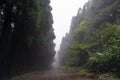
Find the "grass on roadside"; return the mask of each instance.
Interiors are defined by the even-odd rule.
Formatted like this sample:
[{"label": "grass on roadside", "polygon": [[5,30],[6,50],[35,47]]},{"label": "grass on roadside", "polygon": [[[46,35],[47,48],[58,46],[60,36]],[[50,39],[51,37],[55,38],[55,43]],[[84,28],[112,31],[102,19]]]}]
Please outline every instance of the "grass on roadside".
[{"label": "grass on roadside", "polygon": [[92,79],[106,80],[120,80],[120,76],[119,78],[118,75],[107,73],[105,73],[101,74],[88,72],[86,69],[79,67],[71,67],[67,66],[63,66],[59,68],[62,69],[62,70],[67,72],[71,72],[82,77]]}]

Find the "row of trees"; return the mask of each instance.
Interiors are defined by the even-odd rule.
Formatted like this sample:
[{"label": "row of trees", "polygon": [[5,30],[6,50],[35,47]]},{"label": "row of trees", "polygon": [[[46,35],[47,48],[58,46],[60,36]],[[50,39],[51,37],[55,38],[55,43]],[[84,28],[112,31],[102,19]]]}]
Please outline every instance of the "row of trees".
[{"label": "row of trees", "polygon": [[88,71],[101,72],[109,72],[118,73],[119,75],[120,69],[119,70],[120,64],[120,23],[120,1],[118,0],[89,0],[84,6],[82,10],[80,8],[77,15],[78,16],[73,17],[71,25],[70,32],[66,34],[62,41],[61,46],[59,53],[60,66],[61,65],[74,67],[75,66],[84,68],[90,70]]},{"label": "row of trees", "polygon": [[15,74],[28,72],[31,71],[44,68],[50,65],[50,63],[51,63],[55,53],[54,49],[55,43],[54,45],[53,40],[55,37],[52,26],[53,22],[51,11],[52,9],[50,5],[49,6],[50,0],[0,0],[0,78],[3,80],[2,78],[10,76],[14,76]]}]

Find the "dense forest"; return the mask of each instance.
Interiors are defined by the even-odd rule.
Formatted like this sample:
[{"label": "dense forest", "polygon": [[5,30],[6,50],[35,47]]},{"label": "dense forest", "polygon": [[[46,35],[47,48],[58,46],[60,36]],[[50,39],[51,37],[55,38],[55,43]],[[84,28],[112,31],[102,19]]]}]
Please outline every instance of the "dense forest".
[{"label": "dense forest", "polygon": [[51,11],[52,9],[50,5],[50,0],[0,0],[0,80],[4,80],[4,78],[8,78],[8,77],[29,72],[36,70],[41,70],[39,69],[47,68],[51,63],[55,54],[54,48],[55,44],[53,42],[54,38],[55,40],[55,35],[54,35],[52,26],[53,22]]},{"label": "dense forest", "polygon": [[83,9],[79,8],[77,15],[72,18],[70,29],[69,33],[66,33],[65,37],[63,37],[59,52],[58,51],[59,56],[59,60],[60,66],[74,67],[75,68],[79,67],[85,69],[90,72],[101,73],[109,73],[118,74],[120,77],[119,73],[120,75],[120,0],[90,0],[84,5]]}]

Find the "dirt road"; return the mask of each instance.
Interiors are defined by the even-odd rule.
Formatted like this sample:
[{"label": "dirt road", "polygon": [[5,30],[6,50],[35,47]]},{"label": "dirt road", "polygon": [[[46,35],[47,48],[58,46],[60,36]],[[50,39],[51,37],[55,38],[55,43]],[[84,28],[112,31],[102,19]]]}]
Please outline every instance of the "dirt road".
[{"label": "dirt road", "polygon": [[72,73],[70,73],[64,72],[56,68],[57,69],[52,69],[44,71],[40,72],[42,71],[38,72],[35,72],[23,75],[19,77],[17,77],[13,80],[89,80],[91,79],[86,79]]}]

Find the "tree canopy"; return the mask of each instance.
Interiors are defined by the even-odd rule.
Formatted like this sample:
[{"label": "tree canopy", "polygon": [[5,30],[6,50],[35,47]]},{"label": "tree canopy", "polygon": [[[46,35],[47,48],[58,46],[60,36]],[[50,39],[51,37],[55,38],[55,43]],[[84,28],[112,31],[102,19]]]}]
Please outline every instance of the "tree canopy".
[{"label": "tree canopy", "polygon": [[16,75],[14,74],[19,74],[32,71],[41,69],[49,66],[53,59],[55,53],[54,49],[55,43],[54,45],[53,41],[55,38],[55,36],[53,32],[54,30],[52,27],[53,21],[51,11],[52,9],[50,5],[50,0],[0,0],[0,78],[3,80],[2,77],[6,77]]}]

